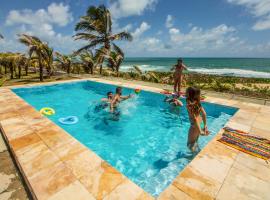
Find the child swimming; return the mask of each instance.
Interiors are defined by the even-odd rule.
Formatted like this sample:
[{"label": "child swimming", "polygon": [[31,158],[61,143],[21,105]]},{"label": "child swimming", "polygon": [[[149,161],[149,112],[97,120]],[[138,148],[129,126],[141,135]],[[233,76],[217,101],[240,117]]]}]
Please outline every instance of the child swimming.
[{"label": "child swimming", "polygon": [[[197,142],[199,137],[199,135],[209,135],[209,132],[207,126],[206,113],[200,102],[200,95],[201,97],[200,89],[193,87],[189,87],[186,91],[186,96],[187,108],[189,116],[190,123],[191,125],[189,131],[187,145],[189,149],[193,152],[197,151],[198,146]],[[204,127],[205,128],[201,129],[201,121],[203,121]]]},{"label": "child swimming", "polygon": [[181,106],[179,107],[183,106],[183,104],[179,99],[180,96],[177,94],[172,94],[172,98],[171,98],[168,96],[165,97],[164,102],[166,102],[170,104],[170,105],[177,106]]},{"label": "child swimming", "polygon": [[113,98],[111,102],[110,109],[112,113],[114,112],[115,108],[117,108],[118,105],[121,101],[129,99],[130,98],[134,96],[132,95],[122,96],[122,87],[117,87],[116,89],[116,93]]},{"label": "child swimming", "polygon": [[106,108],[110,106],[110,104],[112,101],[113,97],[113,93],[110,91],[111,92],[107,92],[107,98],[103,98],[101,99],[101,103],[100,103],[97,105],[96,106],[94,111],[97,112],[101,111],[101,110]]}]

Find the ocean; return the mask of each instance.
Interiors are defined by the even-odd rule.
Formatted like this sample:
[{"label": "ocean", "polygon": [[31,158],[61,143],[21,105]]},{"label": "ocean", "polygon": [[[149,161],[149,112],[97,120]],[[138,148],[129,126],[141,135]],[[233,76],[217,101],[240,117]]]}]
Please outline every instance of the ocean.
[{"label": "ocean", "polygon": [[[183,58],[185,64],[191,72],[196,72],[205,74],[209,74],[226,76],[247,77],[266,78],[270,78],[270,58]],[[132,66],[136,65],[144,71],[170,71],[173,65],[177,63],[177,58],[151,57],[129,57],[124,60],[121,67],[121,71],[127,71],[132,68]]]}]

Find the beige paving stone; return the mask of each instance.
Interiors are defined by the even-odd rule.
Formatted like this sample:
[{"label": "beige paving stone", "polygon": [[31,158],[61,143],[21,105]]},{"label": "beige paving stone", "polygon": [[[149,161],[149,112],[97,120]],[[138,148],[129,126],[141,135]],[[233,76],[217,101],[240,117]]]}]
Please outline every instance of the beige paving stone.
[{"label": "beige paving stone", "polygon": [[101,166],[102,161],[103,162],[101,158],[99,157],[93,152],[89,150],[86,150],[76,155],[71,155],[65,159],[65,162],[68,167],[71,168],[76,177],[80,178],[87,175],[95,169]]},{"label": "beige paving stone", "polygon": [[19,113],[17,111],[13,110],[14,111],[8,112],[0,113],[0,124],[2,120],[6,120],[7,119],[17,117],[15,118],[19,117]]},{"label": "beige paving stone", "polygon": [[230,200],[249,199],[258,199],[265,200],[270,198],[269,190],[270,186],[270,182],[268,181],[264,181],[247,173],[246,172],[233,167],[229,173],[217,196],[217,200],[226,200],[229,198]]},{"label": "beige paving stone", "polygon": [[187,194],[191,197],[195,199],[213,199],[217,194],[221,186],[221,183],[217,181],[206,176],[201,175],[200,172],[197,171],[188,165],[178,176],[174,181],[172,184],[180,190]]},{"label": "beige paving stone", "polygon": [[[115,188],[112,192],[105,196],[104,200],[127,200],[125,199],[134,200],[142,200],[143,197],[146,200],[154,199],[152,197],[148,195],[138,186],[129,180],[126,180],[123,182]],[[143,196],[141,195],[144,194]],[[99,199],[98,197],[97,199]]]},{"label": "beige paving stone", "polygon": [[35,192],[35,194],[39,200],[48,199],[48,198],[76,181],[76,179],[69,168],[67,168],[64,164],[60,163],[57,164],[47,168],[41,172],[37,174],[31,178],[29,180],[30,183]]},{"label": "beige paving stone", "polygon": [[13,150],[16,151],[27,146],[34,144],[41,141],[40,137],[35,133],[31,133],[31,134],[26,135],[15,139],[10,141],[10,144]]},{"label": "beige paving stone", "polygon": [[[217,139],[216,139],[212,141],[201,151],[200,155],[204,155],[208,156],[208,157],[219,161],[227,165],[231,165],[233,164],[235,160],[237,155],[238,155],[239,151],[231,147],[217,141]],[[220,138],[219,136],[218,138]]]},{"label": "beige paving stone", "polygon": [[43,170],[47,168],[55,165],[59,163],[59,159],[52,153],[45,144],[41,142],[38,142],[31,145],[29,145],[16,151],[16,155],[27,177],[31,177],[39,173]]},{"label": "beige paving stone", "polygon": [[98,199],[102,199],[105,195],[109,193],[118,185],[126,179],[122,174],[113,168],[94,153],[90,151],[86,151],[78,155],[73,157],[69,160],[65,161],[66,165],[72,169],[72,171],[75,175],[87,189],[91,193]]},{"label": "beige paving stone", "polygon": [[270,126],[269,119],[264,117],[258,116],[253,124],[253,127],[256,128],[267,130],[270,130]]},{"label": "beige paving stone", "polygon": [[249,125],[251,126],[254,122],[257,116],[257,114],[251,113],[253,112],[243,110],[239,110],[231,119],[233,122],[240,123],[244,125]]},{"label": "beige paving stone", "polygon": [[46,127],[46,124],[41,130],[37,131],[37,133],[40,137],[50,148],[54,150],[54,149],[59,147],[63,145],[71,143],[74,139],[68,134],[59,127],[53,124],[50,124],[52,125]]},{"label": "beige paving stone", "polygon": [[59,160],[65,161],[75,156],[76,156],[85,151],[90,151],[85,146],[76,140],[75,139],[70,142],[71,143],[64,144],[60,146],[53,149],[55,154],[61,159]]},{"label": "beige paving stone", "polygon": [[[262,168],[268,167],[266,168],[270,169],[270,164],[269,162],[257,157],[249,155],[249,154],[244,153],[240,152],[237,157],[236,161],[240,163],[251,167],[251,169],[254,164],[257,165],[259,165],[264,166]],[[262,174],[264,174],[263,172]]]},{"label": "beige paving stone", "polygon": [[[216,182],[216,186],[221,185],[230,169],[233,163],[233,160],[230,164],[226,164],[226,162],[222,162],[222,158],[218,156],[210,155],[209,154],[207,155],[203,154],[205,155],[197,155],[194,159],[189,165],[189,167],[191,167],[193,171],[201,175],[199,176],[210,178],[210,179],[215,181]],[[218,181],[221,184],[217,184]]]},{"label": "beige paving stone", "polygon": [[23,119],[18,117],[19,118],[11,118],[1,121],[2,128],[3,128],[6,135],[9,140],[15,139],[19,137],[25,136],[25,135],[33,133],[33,129],[31,129],[28,125]]},{"label": "beige paving stone", "polygon": [[235,106],[244,110],[247,111],[257,112],[260,111],[261,107],[261,105],[250,103],[242,101],[238,101],[236,105]]},{"label": "beige paving stone", "polygon": [[250,131],[250,134],[259,135],[257,136],[263,137],[270,140],[270,130],[268,129],[264,129],[264,127],[261,128],[263,129],[259,128],[252,127]]},{"label": "beige paving stone", "polygon": [[229,120],[228,124],[227,122],[225,126],[227,126],[234,129],[241,130],[247,132],[249,132],[251,129],[251,125],[246,125],[236,122],[232,120]]},{"label": "beige paving stone", "polygon": [[79,181],[75,181],[75,182],[67,186],[61,190],[50,197],[49,196],[48,200],[95,200],[94,196],[87,191],[84,187]]},{"label": "beige paving stone", "polygon": [[245,163],[239,162],[238,163],[237,159],[233,166],[235,168],[242,172],[244,172],[260,179],[266,181],[266,182],[270,180],[270,171],[269,167],[263,165],[253,160],[254,161],[249,160],[249,161]]},{"label": "beige paving stone", "polygon": [[160,200],[191,200],[194,198],[192,198],[182,191],[180,190],[176,187],[172,185],[170,185],[167,189],[163,191],[157,199]]}]

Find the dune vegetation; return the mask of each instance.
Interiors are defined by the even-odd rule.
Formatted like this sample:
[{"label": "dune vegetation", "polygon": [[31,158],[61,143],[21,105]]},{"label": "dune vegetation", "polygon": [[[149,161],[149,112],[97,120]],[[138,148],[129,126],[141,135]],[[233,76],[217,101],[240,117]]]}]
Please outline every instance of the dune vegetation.
[{"label": "dune vegetation", "polygon": [[[82,40],[87,43],[79,49],[74,49],[74,52],[66,56],[60,52],[54,51],[53,47],[48,43],[35,36],[24,34],[18,35],[18,41],[26,46],[28,50],[24,53],[12,52],[0,52],[0,86],[14,84],[41,81],[49,81],[73,78],[75,74],[89,74],[89,76],[96,74],[104,76],[111,76],[133,80],[139,80],[157,83],[169,84],[173,84],[172,72],[165,72],[143,71],[138,66],[134,66],[131,70],[125,72],[121,71],[121,65],[125,57],[124,51],[114,42],[121,40],[128,41],[132,41],[132,35],[127,32],[113,33],[112,28],[112,23],[111,14],[105,6],[102,5],[98,7],[90,6],[85,15],[81,17],[79,21],[75,26],[76,33],[73,37],[74,40]],[[183,86],[194,85],[205,90],[211,90],[219,92],[225,92],[263,98],[270,98],[270,79],[229,77],[209,75],[194,73],[185,73]],[[0,39],[4,39],[4,36],[0,34]]]}]

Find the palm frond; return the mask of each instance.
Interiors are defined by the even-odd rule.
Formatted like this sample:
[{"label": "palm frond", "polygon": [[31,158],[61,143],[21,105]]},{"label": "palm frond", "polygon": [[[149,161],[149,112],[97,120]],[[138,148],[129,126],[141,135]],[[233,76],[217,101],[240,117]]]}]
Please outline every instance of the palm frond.
[{"label": "palm frond", "polygon": [[110,40],[125,40],[132,41],[133,38],[131,34],[127,32],[123,31],[125,32],[121,32],[117,34],[115,34],[111,36],[110,35]]},{"label": "palm frond", "polygon": [[90,41],[98,39],[98,36],[95,35],[90,33],[77,33],[73,36],[75,40],[79,40],[80,39],[85,40],[89,40]]},{"label": "palm frond", "polygon": [[138,74],[142,75],[144,73],[142,71],[138,66],[134,65],[133,68]]}]

